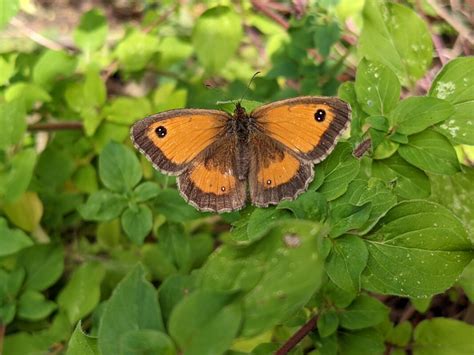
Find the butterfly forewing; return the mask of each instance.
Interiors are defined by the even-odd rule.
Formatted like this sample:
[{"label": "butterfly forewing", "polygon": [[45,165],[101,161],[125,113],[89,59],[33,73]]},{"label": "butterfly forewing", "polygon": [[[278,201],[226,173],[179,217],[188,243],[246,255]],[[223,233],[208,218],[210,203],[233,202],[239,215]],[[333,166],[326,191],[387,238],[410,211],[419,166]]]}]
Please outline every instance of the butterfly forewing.
[{"label": "butterfly forewing", "polygon": [[135,145],[153,164],[156,168],[165,173],[176,175],[181,174],[192,160],[214,143],[223,133],[226,121],[232,117],[223,111],[187,109],[183,110],[173,110],[150,116],[134,124],[131,131],[131,138]]},{"label": "butterfly forewing", "polygon": [[330,97],[299,97],[291,99],[283,100],[259,107],[251,113],[251,117],[255,119],[265,134],[285,146],[302,159],[315,163],[324,159],[333,149],[338,138],[346,128],[350,120],[350,106],[341,100]]}]

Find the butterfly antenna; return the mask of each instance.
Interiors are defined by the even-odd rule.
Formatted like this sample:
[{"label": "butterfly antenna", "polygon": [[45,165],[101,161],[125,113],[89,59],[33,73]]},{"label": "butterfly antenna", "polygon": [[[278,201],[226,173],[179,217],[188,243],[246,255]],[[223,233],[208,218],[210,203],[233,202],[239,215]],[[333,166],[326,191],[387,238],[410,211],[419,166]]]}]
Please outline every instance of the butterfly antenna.
[{"label": "butterfly antenna", "polygon": [[252,77],[249,82],[246,89],[241,97],[238,102],[239,104],[240,105],[245,96],[248,92],[250,88],[250,86],[257,75],[261,74],[260,73],[258,70]]}]

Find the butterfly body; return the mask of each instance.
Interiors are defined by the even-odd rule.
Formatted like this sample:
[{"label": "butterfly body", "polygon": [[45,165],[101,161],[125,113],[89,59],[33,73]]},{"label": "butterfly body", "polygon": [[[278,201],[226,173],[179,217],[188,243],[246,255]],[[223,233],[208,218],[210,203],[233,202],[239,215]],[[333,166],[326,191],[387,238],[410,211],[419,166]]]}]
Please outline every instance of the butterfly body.
[{"label": "butterfly body", "polygon": [[154,167],[165,173],[178,176],[178,186],[182,196],[193,206],[202,211],[228,212],[244,207],[248,197],[255,206],[263,207],[288,199],[293,199],[306,189],[313,178],[313,164],[322,160],[332,151],[338,138],[350,121],[350,106],[337,98],[321,97],[299,97],[293,99],[281,100],[258,108],[249,113],[238,103],[232,115],[222,111],[193,109],[173,110],[150,116],[138,122],[132,127],[131,136],[136,147],[153,163]]}]

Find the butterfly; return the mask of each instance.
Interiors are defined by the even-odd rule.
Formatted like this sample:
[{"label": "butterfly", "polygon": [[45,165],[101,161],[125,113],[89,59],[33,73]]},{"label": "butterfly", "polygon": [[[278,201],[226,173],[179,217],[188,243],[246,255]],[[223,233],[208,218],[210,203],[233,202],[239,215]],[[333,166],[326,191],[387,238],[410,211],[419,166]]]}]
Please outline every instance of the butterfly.
[{"label": "butterfly", "polygon": [[338,139],[350,122],[351,110],[350,105],[335,97],[322,97],[304,96],[274,102],[259,107],[248,113],[238,101],[232,114],[218,110],[196,109],[175,109],[149,116],[135,123],[131,129],[131,139],[138,150],[146,156],[156,169],[166,174],[177,176],[177,182],[180,193],[187,202],[199,210],[222,213],[242,209],[249,198],[253,205],[264,208],[284,200],[292,200],[307,189],[314,176],[313,165],[325,159],[335,147]]}]

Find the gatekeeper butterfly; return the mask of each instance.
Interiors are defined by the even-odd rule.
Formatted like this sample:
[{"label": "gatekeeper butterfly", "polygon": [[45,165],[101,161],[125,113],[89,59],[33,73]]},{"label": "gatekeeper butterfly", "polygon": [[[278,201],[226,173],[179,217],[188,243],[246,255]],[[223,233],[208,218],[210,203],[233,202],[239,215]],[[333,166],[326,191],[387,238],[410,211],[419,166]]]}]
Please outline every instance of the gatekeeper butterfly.
[{"label": "gatekeeper butterfly", "polygon": [[131,130],[131,138],[138,149],[148,158],[155,168],[164,173],[178,176],[177,181],[180,193],[192,206],[202,211],[227,212],[244,208],[249,195],[251,203],[259,207],[264,207],[281,201],[294,199],[307,188],[314,176],[313,165],[325,159],[334,148],[338,139],[350,121],[350,105],[337,98],[304,96],[278,101],[258,107],[249,113],[238,102],[232,115],[224,111],[200,109],[176,109],[149,116],[135,123]]}]

